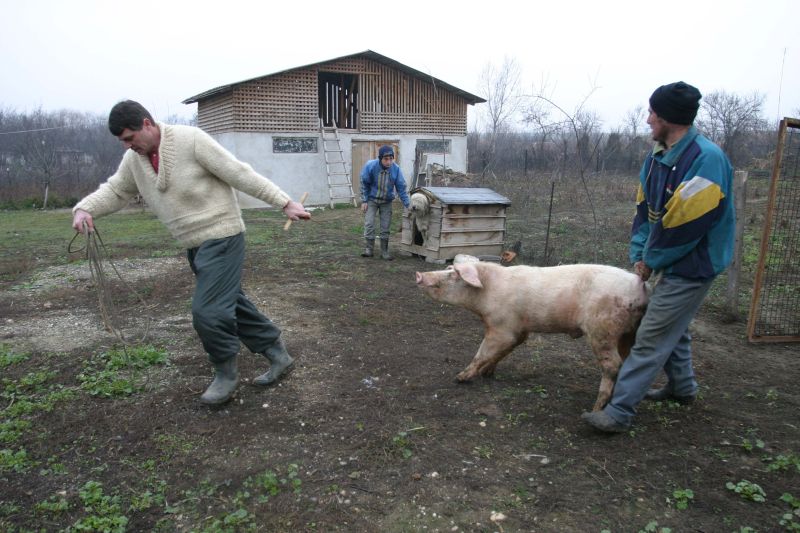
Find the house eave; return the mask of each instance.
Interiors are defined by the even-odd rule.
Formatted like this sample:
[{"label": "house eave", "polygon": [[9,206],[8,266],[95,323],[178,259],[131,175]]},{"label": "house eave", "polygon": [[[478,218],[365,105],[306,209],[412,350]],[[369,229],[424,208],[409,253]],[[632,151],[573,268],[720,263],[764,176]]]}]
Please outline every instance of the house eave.
[{"label": "house eave", "polygon": [[417,78],[429,80],[435,85],[461,97],[470,105],[474,105],[478,103],[486,103],[485,99],[462,90],[428,74],[419,71],[371,50],[366,50],[362,52],[343,56],[292,68],[220,86],[203,92],[185,99],[181,103],[188,104],[195,103],[208,98],[229,92],[238,85],[289,72],[308,68],[355,57],[364,57],[394,68]]}]

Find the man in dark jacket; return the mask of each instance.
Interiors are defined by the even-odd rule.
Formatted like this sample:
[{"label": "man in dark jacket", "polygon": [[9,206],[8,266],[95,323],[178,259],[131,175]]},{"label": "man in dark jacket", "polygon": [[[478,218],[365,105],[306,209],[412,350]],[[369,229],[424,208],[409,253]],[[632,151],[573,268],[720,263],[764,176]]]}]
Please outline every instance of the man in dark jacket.
[{"label": "man in dark jacket", "polygon": [[[682,81],[658,87],[651,96],[648,122],[656,145],[645,161],[641,171],[630,249],[630,259],[637,274],[647,281],[654,272],[659,276],[630,354],[621,367],[611,401],[603,410],[581,415],[592,427],[605,432],[621,432],[629,428],[636,413],[636,407],[642,399],[675,401],[686,405],[694,400],[698,388],[693,369],[689,325],[703,301],[715,277],[730,264],[733,253],[735,218],[732,184],[733,170],[728,158],[720,148],[698,132],[692,124],[699,108],[700,91]],[[648,390],[662,367],[668,378],[664,388]]]}]

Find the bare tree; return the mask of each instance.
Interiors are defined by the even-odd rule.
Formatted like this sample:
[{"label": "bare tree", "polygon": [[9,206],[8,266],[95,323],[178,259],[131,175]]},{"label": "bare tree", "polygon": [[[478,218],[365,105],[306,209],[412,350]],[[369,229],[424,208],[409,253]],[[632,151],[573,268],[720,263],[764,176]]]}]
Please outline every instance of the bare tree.
[{"label": "bare tree", "polygon": [[[578,173],[583,185],[592,214],[594,222],[595,231],[599,231],[594,203],[585,178],[585,170],[595,155],[602,138],[602,134],[596,135],[601,125],[601,121],[596,113],[585,108],[586,103],[596,87],[593,85],[586,97],[575,109],[571,114],[561,107],[552,99],[539,92],[530,97],[532,102],[525,111],[526,120],[539,122],[544,109],[540,103],[543,102],[559,112],[564,118],[564,122],[558,126],[561,132],[560,139],[562,146],[562,160],[561,169],[566,170],[570,157],[569,153],[570,137],[574,138]],[[549,230],[548,228],[546,243],[549,238]]]},{"label": "bare tree", "polygon": [[642,105],[638,105],[626,112],[623,122],[624,127],[623,131],[624,145],[622,148],[623,158],[623,168],[627,170],[635,168],[640,164],[644,157],[644,153],[648,146],[649,136],[645,134],[647,115],[646,109]]},{"label": "bare tree", "polygon": [[109,133],[106,119],[96,115],[68,110],[48,111],[38,110],[22,113],[10,110],[0,110],[0,203],[7,205],[30,205],[29,202],[46,208],[52,205],[65,205],[81,195],[96,188],[98,182],[112,174],[123,152],[123,146]]},{"label": "bare tree", "polygon": [[755,92],[747,96],[741,96],[723,91],[717,91],[705,95],[702,100],[697,125],[708,137],[722,147],[736,166],[748,160],[750,156],[744,148],[744,143],[748,134],[756,132],[766,127],[766,122],[762,116],[762,108],[765,98],[762,94]]},{"label": "bare tree", "polygon": [[515,59],[506,57],[502,65],[498,67],[491,63],[487,64],[481,74],[479,84],[479,94],[487,100],[486,105],[482,107],[489,132],[489,142],[484,159],[486,163],[484,170],[492,163],[496,155],[498,138],[509,129],[509,123],[518,111],[519,107],[519,89],[521,70]]},{"label": "bare tree", "polygon": [[550,167],[556,164],[558,159],[555,155],[555,144],[556,140],[563,137],[562,133],[566,124],[562,121],[555,121],[551,116],[551,108],[543,99],[534,99],[523,109],[522,116],[523,123],[533,127],[535,134],[535,161],[541,167]]},{"label": "bare tree", "polygon": [[60,173],[58,165],[59,161],[58,150],[61,144],[61,130],[64,126],[61,120],[51,113],[45,113],[41,108],[26,117],[25,123],[27,130],[21,137],[18,145],[19,155],[23,158],[33,174],[41,180],[43,188],[43,208],[47,208],[50,190],[53,180],[59,177]]},{"label": "bare tree", "polygon": [[647,113],[642,105],[638,105],[632,109],[627,111],[623,120],[623,125],[624,123],[626,133],[632,138],[636,138],[641,134],[641,130],[646,123]]}]

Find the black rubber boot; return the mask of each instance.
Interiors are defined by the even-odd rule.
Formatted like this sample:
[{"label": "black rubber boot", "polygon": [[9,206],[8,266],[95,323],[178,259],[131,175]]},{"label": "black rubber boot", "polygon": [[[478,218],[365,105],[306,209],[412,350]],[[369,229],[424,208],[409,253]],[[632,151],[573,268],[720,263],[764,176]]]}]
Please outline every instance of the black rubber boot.
[{"label": "black rubber boot", "polygon": [[373,257],[374,239],[365,239],[365,248],[363,252],[361,254],[362,257]]},{"label": "black rubber boot", "polygon": [[290,373],[293,368],[294,359],[289,354],[281,338],[263,354],[270,362],[270,369],[265,373],[257,377],[253,381],[254,384],[260,386],[269,386],[278,382],[280,378]]},{"label": "black rubber boot", "polygon": [[236,358],[232,358],[222,363],[214,364],[215,370],[215,376],[212,382],[204,393],[199,397],[201,402],[208,405],[218,405],[227,402],[233,394],[239,382],[237,369]]},{"label": "black rubber boot", "polygon": [[381,249],[381,258],[385,260],[393,260],[393,258],[390,254],[388,248],[389,244],[388,240],[381,239],[380,243]]}]

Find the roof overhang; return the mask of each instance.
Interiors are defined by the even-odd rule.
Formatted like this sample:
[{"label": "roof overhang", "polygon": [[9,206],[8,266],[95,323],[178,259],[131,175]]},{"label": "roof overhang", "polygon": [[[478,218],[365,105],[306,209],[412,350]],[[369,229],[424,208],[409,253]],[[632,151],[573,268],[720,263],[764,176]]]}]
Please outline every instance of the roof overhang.
[{"label": "roof overhang", "polygon": [[276,72],[217,87],[185,99],[182,103],[189,104],[231,91],[237,85],[297,70],[304,69],[355,57],[365,57],[376,62],[383,64],[404,72],[414,77],[431,81],[435,85],[461,97],[471,105],[487,102],[485,99],[462,90],[428,74],[412,68],[392,59],[370,50],[366,50],[360,53],[352,54]]}]

